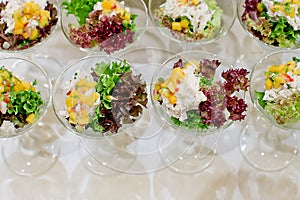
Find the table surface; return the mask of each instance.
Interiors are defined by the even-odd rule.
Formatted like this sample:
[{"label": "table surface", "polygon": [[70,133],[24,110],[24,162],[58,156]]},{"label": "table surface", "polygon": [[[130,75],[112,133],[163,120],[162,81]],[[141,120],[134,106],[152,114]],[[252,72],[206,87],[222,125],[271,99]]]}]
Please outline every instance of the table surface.
[{"label": "table surface", "polygon": [[[84,167],[83,162],[84,155],[79,152],[80,137],[68,131],[58,122],[51,108],[44,120],[55,129],[52,132],[61,148],[60,155],[54,166],[44,173],[38,176],[26,177],[12,173],[0,156],[0,199],[21,200],[25,199],[36,200],[65,200],[70,199],[75,200],[114,199],[160,200],[164,199],[173,200],[198,200],[202,199],[213,200],[242,200],[255,200],[300,199],[299,189],[300,179],[300,160],[298,156],[291,165],[281,171],[273,172],[263,172],[252,167],[243,158],[239,148],[239,139],[242,130],[251,118],[251,112],[244,123],[236,123],[221,133],[216,147],[217,153],[215,159],[210,166],[200,173],[192,174],[178,173],[166,166],[159,164],[151,166],[152,161],[160,158],[157,152],[145,154],[137,154],[137,160],[135,164],[135,169],[120,169],[126,172],[116,171],[110,168],[100,166],[108,174],[98,175],[92,173]],[[190,47],[190,49],[201,50],[212,52],[226,59],[237,66],[246,67],[250,69],[257,60],[267,53],[245,33],[237,19],[232,28],[225,37],[210,44],[199,46]],[[54,70],[47,69],[52,77],[56,77],[62,69],[74,61],[88,55],[74,47],[66,40],[59,27],[52,37],[43,45],[30,54],[46,55],[50,57],[55,57],[60,64],[60,68]],[[178,52],[184,51],[182,46],[175,42],[170,41],[163,36],[150,24],[139,42],[132,46],[128,51],[137,49],[146,48],[151,50],[145,52],[149,53],[157,49]],[[148,58],[154,55],[149,54],[144,56]],[[251,104],[248,111],[253,112]],[[5,141],[1,139],[0,146]],[[151,59],[144,59],[149,61],[151,65]],[[143,142],[147,142],[147,137]]]}]

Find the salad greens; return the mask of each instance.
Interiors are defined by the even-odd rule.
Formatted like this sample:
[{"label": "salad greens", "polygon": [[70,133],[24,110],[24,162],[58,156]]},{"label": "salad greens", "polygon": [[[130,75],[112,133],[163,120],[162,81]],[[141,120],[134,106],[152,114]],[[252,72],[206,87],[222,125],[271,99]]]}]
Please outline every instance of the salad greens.
[{"label": "salad greens", "polygon": [[300,33],[299,20],[300,20],[299,9],[295,9],[299,7],[298,2],[289,0],[284,1],[266,0],[246,0],[244,6],[245,9],[241,17],[249,32],[253,34],[257,38],[263,42],[270,45],[277,46],[285,48],[293,48],[299,40]]},{"label": "salad greens", "polygon": [[173,117],[171,117],[171,119],[175,125],[179,126],[180,127],[185,127],[191,130],[196,130],[200,129],[201,130],[208,129],[209,126],[201,121],[204,120],[201,117],[197,112],[196,110],[189,110],[187,113],[187,119],[183,121],[181,121],[177,118]]},{"label": "salad greens", "polygon": [[95,69],[94,70],[98,77],[99,75],[96,90],[100,95],[103,106],[107,109],[111,109],[111,96],[114,88],[117,82],[119,82],[120,76],[125,73],[130,71],[130,66],[126,61],[126,60],[121,61],[123,62],[118,62],[106,63],[102,61],[102,62],[97,64]]},{"label": "salad greens", "polygon": [[297,57],[293,57],[291,60],[283,64],[268,66],[266,71],[264,72],[265,80],[265,91],[254,91],[258,104],[272,116],[278,124],[283,124],[299,122],[300,120],[300,99],[299,86],[298,82],[300,81],[300,69],[297,64],[300,60]]},{"label": "salad greens", "polygon": [[156,10],[156,14],[160,21],[162,25],[170,29],[173,36],[177,39],[186,41],[190,42],[200,40],[204,38],[212,38],[216,31],[220,30],[221,26],[221,18],[224,11],[217,5],[217,1],[213,0],[206,0],[202,1],[196,0],[192,0],[178,1],[168,0]]},{"label": "salad greens", "polygon": [[211,128],[219,128],[229,121],[240,121],[244,119],[247,105],[243,98],[236,96],[236,92],[242,91],[247,92],[249,85],[249,79],[246,77],[249,72],[245,69],[230,69],[222,71],[220,77],[222,77],[223,81],[217,81],[214,79],[216,70],[222,63],[218,60],[204,59],[200,61],[189,61],[183,64],[183,60],[179,59],[173,66],[167,78],[158,77],[153,89],[153,99],[161,105],[165,111],[169,119],[177,126],[194,131],[205,131]]},{"label": "salad greens", "polygon": [[15,76],[3,66],[0,69],[0,102],[2,106],[5,105],[6,109],[1,108],[0,116],[0,126],[3,122],[5,120],[12,122],[16,128],[20,128],[26,125],[26,124],[30,124],[34,123],[38,113],[40,110],[40,106],[44,103],[41,97],[40,92],[35,90],[36,80],[31,83],[19,79]]},{"label": "salad greens", "polygon": [[94,4],[98,3],[96,2],[100,2],[103,0],[73,0],[69,1],[65,0],[62,2],[62,6],[67,10],[67,15],[72,14],[75,16],[78,21],[80,25],[82,25],[86,23],[86,19],[91,11],[93,11]]},{"label": "salad greens", "polygon": [[137,15],[131,12],[129,7],[122,2],[115,0],[63,0],[62,5],[66,11],[66,20],[71,13],[76,17],[78,24],[71,22],[63,26],[67,32],[67,35],[72,43],[84,49],[91,49],[103,51],[108,54],[126,48],[127,46],[135,41],[136,27],[135,18],[136,20]]},{"label": "salad greens", "polygon": [[[125,124],[131,124],[143,113],[143,107],[147,107],[147,100],[146,85],[142,80],[140,75],[134,75],[130,66],[125,59],[120,61],[98,62],[88,73],[79,71],[74,74],[72,83],[66,95],[66,110],[68,114],[64,116],[77,132],[81,132],[89,128],[96,132],[104,135],[117,133],[119,128]],[[81,76],[82,73],[85,76]]]}]

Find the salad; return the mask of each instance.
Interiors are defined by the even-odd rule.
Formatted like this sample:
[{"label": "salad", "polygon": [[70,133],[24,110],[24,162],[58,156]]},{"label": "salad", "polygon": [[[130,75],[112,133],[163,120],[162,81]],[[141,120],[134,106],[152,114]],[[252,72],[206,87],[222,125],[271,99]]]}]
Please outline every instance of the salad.
[{"label": "salad", "polygon": [[183,62],[181,58],[174,65],[168,77],[160,77],[155,84],[153,94],[154,100],[159,102],[159,103],[166,111],[172,122],[178,126],[193,130],[206,130],[214,127],[219,128],[229,121],[243,120],[245,117],[245,113],[247,106],[243,98],[239,98],[238,92],[242,91],[243,92],[248,90],[249,83],[249,79],[246,77],[249,72],[245,69],[229,69],[226,71],[222,71],[222,80],[216,80],[215,75],[216,69],[220,66],[221,62],[217,60],[204,59],[200,61],[195,61]]},{"label": "salad", "polygon": [[58,20],[57,14],[57,10],[54,5],[45,0],[2,0],[0,3],[0,48],[4,50],[21,50],[26,49],[40,43],[43,39],[48,37],[53,29],[56,25]]},{"label": "salad", "polygon": [[250,33],[257,38],[266,44],[280,47],[285,48],[293,48],[299,42],[300,28],[300,1],[296,0],[245,0],[244,8],[245,9],[241,17],[242,22],[244,23]]},{"label": "salad", "polygon": [[173,36],[177,39],[190,42],[201,40],[203,38],[211,38],[214,36],[215,32],[219,30],[221,26],[221,20],[222,10],[217,4],[216,0],[166,0],[166,2],[160,6],[156,13],[157,16],[160,20],[162,25],[170,29]]},{"label": "salad", "polygon": [[21,128],[28,124],[33,124],[36,120],[38,118],[38,114],[40,110],[40,106],[44,103],[42,99],[39,91],[36,91],[35,85],[37,84],[36,81],[32,82],[28,82],[19,78],[13,74],[2,65],[0,68],[0,123],[1,129],[8,129]]},{"label": "salad", "polygon": [[75,16],[79,25],[72,24],[68,24],[68,36],[73,43],[84,49],[89,49],[96,48],[104,51],[108,54],[124,48],[129,44],[133,43],[136,29],[135,19],[137,15],[132,13],[129,7],[126,6],[124,1],[110,0],[74,0],[68,1],[64,0],[62,4],[64,9],[67,11],[66,16],[71,14]]},{"label": "salad", "polygon": [[264,73],[265,77],[265,91],[255,91],[259,105],[272,115],[278,124],[296,123],[300,123],[300,59],[295,57],[289,61],[279,65],[273,65],[267,67],[267,71]]},{"label": "salad", "polygon": [[117,133],[120,127],[125,124],[131,124],[135,122],[138,117],[142,114],[143,110],[147,105],[147,101],[146,84],[141,79],[141,75],[134,75],[130,65],[124,59],[123,61],[101,62],[96,64],[90,72],[84,71],[78,71],[74,74],[73,78],[68,84],[68,90],[66,93],[66,99],[65,101],[66,109],[63,115],[74,128],[77,132],[81,132],[89,128],[96,132],[100,132],[104,134]]}]

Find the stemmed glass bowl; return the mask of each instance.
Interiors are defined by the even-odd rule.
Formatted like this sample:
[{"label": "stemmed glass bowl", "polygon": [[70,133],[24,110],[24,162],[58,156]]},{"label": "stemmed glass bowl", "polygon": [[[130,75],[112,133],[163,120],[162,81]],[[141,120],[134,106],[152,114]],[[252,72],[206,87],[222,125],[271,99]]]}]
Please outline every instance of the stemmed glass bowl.
[{"label": "stemmed glass bowl", "polygon": [[4,54],[18,54],[24,56],[26,56],[44,68],[50,76],[53,81],[56,77],[56,74],[61,68],[60,62],[55,58],[50,56],[48,51],[41,51],[37,52],[37,49],[40,49],[54,34],[59,24],[59,5],[57,0],[40,1],[36,0],[32,1],[21,1],[13,0],[11,1],[2,1],[0,4],[0,13],[1,17],[0,26],[1,33],[0,42],[0,52]]},{"label": "stemmed glass bowl", "polygon": [[182,156],[174,162],[173,153],[167,149],[161,149],[161,154],[162,158],[170,167],[176,171],[186,173],[196,173],[204,169],[210,165],[214,158],[216,144],[221,131],[228,127],[235,121],[239,121],[244,119],[247,106],[246,102],[244,101],[245,93],[248,90],[249,80],[246,76],[249,72],[245,69],[239,68],[235,68],[225,60],[211,53],[199,51],[187,51],[171,57],[164,62],[156,71],[153,76],[151,83],[151,100],[156,112],[161,118],[165,122],[179,133],[179,137],[182,137],[177,147],[183,149],[175,151],[182,152]]},{"label": "stemmed glass bowl", "polygon": [[[146,84],[143,80],[142,75],[130,64],[124,59],[119,59],[111,56],[97,55],[85,57],[69,65],[58,77],[53,94],[53,106],[56,116],[66,129],[77,135],[81,138],[81,149],[87,152],[90,158],[83,163],[88,169],[97,174],[105,173],[98,168],[99,164],[111,166],[119,166],[119,170],[130,166],[135,160],[136,155],[131,154],[125,151],[132,141],[130,137],[123,133],[126,131],[135,131],[134,125],[141,117],[148,101],[146,89]],[[93,160],[93,166],[89,160]]]},{"label": "stemmed glass bowl", "polygon": [[[47,137],[53,133],[42,125],[41,121],[47,110],[51,102],[52,94],[52,86],[49,78],[46,72],[39,66],[25,58],[19,57],[5,57],[0,59],[1,69],[1,119],[0,138],[7,138],[3,144],[2,149],[4,160],[11,170],[18,174],[25,175],[33,175],[42,173],[51,167],[55,162],[59,154],[59,146],[52,140]],[[42,126],[44,128],[38,128]]]},{"label": "stemmed glass bowl", "polygon": [[241,25],[245,31],[252,38],[265,50],[270,53],[270,51],[277,51],[285,49],[296,49],[300,47],[299,28],[298,24],[299,18],[299,12],[297,3],[292,2],[288,4],[285,0],[281,2],[272,0],[266,1],[242,0],[237,1],[237,13],[239,21]]},{"label": "stemmed glass bowl", "polygon": [[210,43],[226,35],[231,28],[235,20],[236,14],[236,3],[232,0],[227,1],[217,0],[202,1],[194,0],[187,0],[183,1],[179,0],[149,0],[148,5],[150,17],[154,26],[166,37],[182,44],[187,47],[193,44],[205,44]]},{"label": "stemmed glass bowl", "polygon": [[4,53],[10,53],[29,52],[40,46],[42,44],[52,36],[57,27],[59,19],[59,8],[58,4],[56,0],[49,0],[47,1],[2,1],[0,4],[1,21],[0,24],[1,35],[0,42],[0,51]]},{"label": "stemmed glass bowl", "polygon": [[83,51],[93,53],[108,54],[117,53],[125,50],[139,40],[139,39],[144,32],[148,24],[147,8],[143,0],[130,1],[130,0],[119,1],[115,0],[92,1],[77,6],[76,1],[62,1],[61,18],[61,26],[65,36],[71,44]]},{"label": "stemmed glass bowl", "polygon": [[300,118],[299,111],[299,77],[300,72],[299,67],[299,52],[288,50],[271,53],[259,60],[252,70],[250,80],[250,93],[251,99],[255,108],[259,114],[254,114],[252,122],[246,126],[241,137],[241,150],[246,160],[255,167],[262,170],[269,171],[279,170],[288,166],[294,159],[298,152],[298,147],[295,133],[300,130],[299,122]]}]

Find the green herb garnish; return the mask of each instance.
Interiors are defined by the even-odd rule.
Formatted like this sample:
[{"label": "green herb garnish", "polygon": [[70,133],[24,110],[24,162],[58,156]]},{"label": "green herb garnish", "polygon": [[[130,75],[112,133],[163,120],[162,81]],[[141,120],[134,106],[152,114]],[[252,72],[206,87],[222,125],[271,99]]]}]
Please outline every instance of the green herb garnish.
[{"label": "green herb garnish", "polygon": [[181,121],[177,118],[173,117],[171,117],[171,119],[175,125],[182,127],[185,127],[191,130],[196,130],[200,129],[203,130],[208,128],[208,125],[203,123],[202,120],[201,116],[195,111],[197,110],[190,110],[188,111],[187,112],[187,119],[183,121]]},{"label": "green herb garnish", "polygon": [[93,9],[94,5],[98,2],[102,2],[102,0],[74,0],[68,1],[64,0],[62,3],[62,5],[67,11],[67,15],[72,14],[75,16],[78,21],[80,25],[82,25],[86,23],[86,19],[91,11],[93,11]]}]

